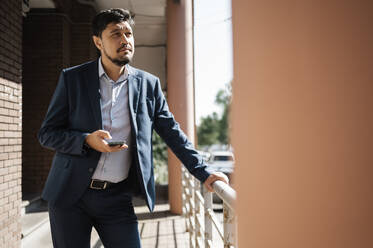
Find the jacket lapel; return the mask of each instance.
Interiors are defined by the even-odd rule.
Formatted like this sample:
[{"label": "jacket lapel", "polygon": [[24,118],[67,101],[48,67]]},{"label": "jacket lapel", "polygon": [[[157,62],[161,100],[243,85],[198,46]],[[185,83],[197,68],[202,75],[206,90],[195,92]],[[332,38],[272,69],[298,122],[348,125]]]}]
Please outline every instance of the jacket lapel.
[{"label": "jacket lapel", "polygon": [[139,97],[141,82],[136,76],[136,72],[132,67],[128,66],[129,73],[128,80],[128,92],[129,106],[131,117],[131,119],[132,125],[136,134],[137,134],[138,130],[137,126],[136,117],[139,99]]},{"label": "jacket lapel", "polygon": [[90,64],[90,67],[86,70],[84,74],[85,76],[85,81],[86,87],[89,97],[91,107],[96,121],[96,125],[98,129],[102,129],[102,119],[101,115],[100,98],[100,87],[99,83],[98,66],[98,59]]}]

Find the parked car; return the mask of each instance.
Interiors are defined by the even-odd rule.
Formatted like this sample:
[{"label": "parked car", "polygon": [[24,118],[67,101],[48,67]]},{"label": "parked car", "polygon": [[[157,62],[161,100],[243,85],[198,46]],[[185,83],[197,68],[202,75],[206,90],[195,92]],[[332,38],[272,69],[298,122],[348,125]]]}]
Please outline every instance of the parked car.
[{"label": "parked car", "polygon": [[[233,173],[234,165],[234,156],[232,152],[230,151],[213,151],[210,153],[210,157],[207,162],[208,166],[208,170],[212,172],[212,171],[216,171],[221,172],[227,175],[230,180],[231,178],[231,174]],[[213,198],[213,202],[216,203],[221,203],[222,201],[214,192]]]},{"label": "parked car", "polygon": [[209,170],[213,171],[217,171],[225,173],[229,178],[232,172],[233,172],[234,166],[234,156],[232,152],[230,151],[212,151],[209,159],[207,162],[209,166]]}]

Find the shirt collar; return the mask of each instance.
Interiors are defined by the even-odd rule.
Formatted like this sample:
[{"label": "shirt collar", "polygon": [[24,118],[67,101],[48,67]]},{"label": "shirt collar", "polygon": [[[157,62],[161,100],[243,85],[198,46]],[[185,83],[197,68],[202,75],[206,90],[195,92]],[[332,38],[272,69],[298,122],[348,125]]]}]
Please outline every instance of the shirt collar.
[{"label": "shirt collar", "polygon": [[[103,67],[101,59],[101,55],[99,58],[98,69],[98,74],[100,79],[103,75],[104,76],[111,81],[114,81],[110,79],[106,73]],[[131,73],[131,71],[128,65],[125,65],[125,70],[116,82],[118,82],[123,81],[127,79],[129,74]]]}]

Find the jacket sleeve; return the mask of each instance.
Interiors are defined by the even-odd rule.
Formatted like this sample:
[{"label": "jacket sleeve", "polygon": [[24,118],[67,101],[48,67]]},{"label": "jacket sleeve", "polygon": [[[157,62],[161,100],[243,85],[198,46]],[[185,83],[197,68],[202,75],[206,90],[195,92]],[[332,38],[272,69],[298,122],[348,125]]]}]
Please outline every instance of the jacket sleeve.
[{"label": "jacket sleeve", "polygon": [[84,145],[85,138],[90,133],[85,133],[78,131],[70,130],[68,125],[69,121],[69,108],[68,93],[65,78],[65,73],[62,69],[59,80],[46,114],[45,118],[38,133],[38,139],[41,145],[44,147],[63,153],[75,155],[83,155],[86,153],[86,149]]},{"label": "jacket sleeve", "polygon": [[173,114],[169,110],[167,103],[162,91],[159,79],[157,81],[154,92],[155,98],[154,128],[159,135],[166,143],[178,158],[185,166],[192,175],[202,182],[204,182],[210,174],[210,173],[206,171],[206,167],[207,167],[202,158],[194,148],[191,142],[187,138],[187,137],[181,129],[179,125],[175,120]]}]

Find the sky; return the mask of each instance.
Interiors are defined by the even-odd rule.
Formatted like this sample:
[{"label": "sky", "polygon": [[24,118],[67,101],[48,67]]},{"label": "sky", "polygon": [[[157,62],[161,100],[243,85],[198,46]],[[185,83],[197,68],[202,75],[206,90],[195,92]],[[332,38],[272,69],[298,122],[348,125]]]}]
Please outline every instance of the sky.
[{"label": "sky", "polygon": [[231,0],[198,0],[194,2],[194,48],[195,70],[195,91],[196,113],[196,123],[199,125],[201,117],[206,116],[215,112],[221,113],[220,108],[215,103],[215,96],[220,89],[224,89],[227,84],[232,80],[233,76],[232,40],[231,17]]}]

